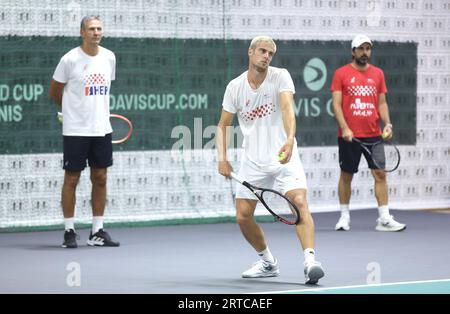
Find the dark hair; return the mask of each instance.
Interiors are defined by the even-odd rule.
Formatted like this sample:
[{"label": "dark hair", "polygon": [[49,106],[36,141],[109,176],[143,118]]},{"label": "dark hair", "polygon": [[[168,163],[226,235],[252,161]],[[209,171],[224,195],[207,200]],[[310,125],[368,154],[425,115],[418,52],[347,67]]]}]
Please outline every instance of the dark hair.
[{"label": "dark hair", "polygon": [[86,28],[85,27],[86,23],[91,20],[96,20],[101,21],[99,16],[95,15],[90,15],[83,17],[80,24],[80,29]]}]

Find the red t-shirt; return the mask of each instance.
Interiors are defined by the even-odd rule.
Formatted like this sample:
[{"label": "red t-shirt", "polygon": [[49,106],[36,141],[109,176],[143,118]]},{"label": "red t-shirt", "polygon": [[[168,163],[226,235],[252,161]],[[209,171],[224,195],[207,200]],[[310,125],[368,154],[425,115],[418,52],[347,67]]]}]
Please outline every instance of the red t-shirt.
[{"label": "red t-shirt", "polygon": [[[378,109],[378,95],[387,92],[384,75],[383,71],[379,68],[371,65],[364,71],[360,71],[354,68],[350,63],[337,69],[334,74],[331,87],[331,91],[342,91],[342,108],[345,120],[355,137],[373,137],[381,135],[381,129],[379,123],[380,119]],[[339,127],[338,136],[342,137],[342,131]]]}]

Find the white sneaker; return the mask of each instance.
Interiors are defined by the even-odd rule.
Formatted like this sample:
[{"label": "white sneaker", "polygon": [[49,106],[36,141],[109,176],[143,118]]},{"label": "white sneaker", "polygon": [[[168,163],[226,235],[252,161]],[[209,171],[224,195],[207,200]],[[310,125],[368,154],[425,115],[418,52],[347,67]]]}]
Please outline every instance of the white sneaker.
[{"label": "white sneaker", "polygon": [[342,216],[341,214],[341,216],[335,227],[335,230],[338,231],[349,231],[350,229],[350,217],[348,216]]},{"label": "white sneaker", "polygon": [[255,262],[251,268],[246,271],[242,273],[242,277],[245,278],[253,278],[274,277],[279,276],[280,273],[277,260],[276,260],[272,263],[267,262],[260,259],[256,262]]},{"label": "white sneaker", "polygon": [[305,261],[304,265],[305,283],[306,284],[316,284],[320,278],[324,277],[324,272],[320,262],[314,261],[315,262],[306,263]]},{"label": "white sneaker", "polygon": [[400,222],[395,221],[393,216],[391,214],[390,216],[383,218],[378,218],[377,220],[377,224],[375,229],[378,231],[392,231],[390,232],[401,231],[405,229],[406,229],[406,224],[398,223]]}]

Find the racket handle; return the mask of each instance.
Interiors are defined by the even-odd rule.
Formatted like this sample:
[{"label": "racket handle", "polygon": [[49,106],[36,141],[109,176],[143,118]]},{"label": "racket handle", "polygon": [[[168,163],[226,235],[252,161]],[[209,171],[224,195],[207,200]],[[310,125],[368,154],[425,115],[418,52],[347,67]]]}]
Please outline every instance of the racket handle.
[{"label": "racket handle", "polygon": [[240,183],[242,183],[246,180],[244,180],[236,174],[233,172],[232,171],[230,175],[231,177],[231,178],[239,182]]},{"label": "racket handle", "polygon": [[58,122],[63,123],[63,114],[60,112],[57,113],[57,118]]}]

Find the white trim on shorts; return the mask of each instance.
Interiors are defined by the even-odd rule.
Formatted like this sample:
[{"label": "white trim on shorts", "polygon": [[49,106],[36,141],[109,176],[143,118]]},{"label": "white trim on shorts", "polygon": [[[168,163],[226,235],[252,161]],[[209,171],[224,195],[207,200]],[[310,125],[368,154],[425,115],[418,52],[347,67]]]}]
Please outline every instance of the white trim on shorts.
[{"label": "white trim on shorts", "polygon": [[[238,175],[251,184],[258,187],[273,189],[281,192],[283,195],[292,190],[297,189],[307,189],[307,182],[303,166],[296,150],[295,149],[291,159],[287,164],[273,165],[262,167],[255,164],[244,157],[242,159]],[[246,187],[239,183],[237,183],[236,190],[236,199],[248,199],[257,200],[257,197]]]}]

